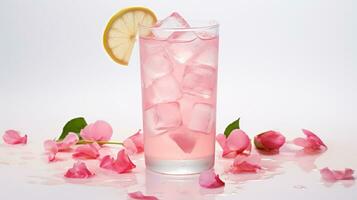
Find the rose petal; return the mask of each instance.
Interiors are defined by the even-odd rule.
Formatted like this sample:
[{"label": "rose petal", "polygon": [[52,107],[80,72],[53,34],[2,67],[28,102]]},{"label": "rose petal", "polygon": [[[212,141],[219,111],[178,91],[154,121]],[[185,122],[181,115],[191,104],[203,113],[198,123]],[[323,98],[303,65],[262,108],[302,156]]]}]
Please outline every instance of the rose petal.
[{"label": "rose petal", "polygon": [[80,146],[75,149],[75,153],[72,155],[75,159],[76,158],[95,159],[99,157],[99,149],[101,148],[98,144],[94,142],[95,143],[88,144],[81,146]]},{"label": "rose petal", "polygon": [[123,173],[130,172],[133,168],[137,167],[132,162],[128,156],[124,149],[118,152],[117,158],[114,163],[113,166],[113,170],[119,173]]},{"label": "rose petal", "polygon": [[126,152],[130,155],[132,155],[138,152],[138,150],[135,144],[131,139],[127,138],[128,139],[124,140],[123,145],[125,149]]},{"label": "rose petal", "polygon": [[62,141],[57,142],[58,151],[64,151],[69,149],[79,141],[78,135],[74,133],[70,132]]},{"label": "rose petal", "polygon": [[248,136],[243,131],[239,129],[236,129],[231,132],[231,133],[227,138],[226,144],[229,149],[233,149],[239,151],[241,151],[245,149],[250,141]]},{"label": "rose petal", "polygon": [[323,146],[327,148],[327,147],[323,142],[317,135],[310,131],[306,129],[302,129],[303,133],[307,136],[308,141],[311,140],[309,141],[313,143],[313,145],[319,146]]},{"label": "rose petal", "polygon": [[293,140],[293,142],[294,144],[302,147],[306,150],[309,151],[313,151],[326,150],[327,148],[327,147],[322,141],[319,137],[310,131],[305,129],[302,129],[303,132],[306,136],[306,138],[297,138]]},{"label": "rose petal", "polygon": [[257,149],[264,151],[272,152],[272,151],[276,152],[279,151],[280,147],[284,145],[285,141],[285,137],[280,133],[276,131],[272,131],[272,130],[260,134],[254,137],[254,143]]},{"label": "rose petal", "polygon": [[350,168],[345,168],[344,179],[354,179],[353,173],[354,175],[354,170]]},{"label": "rose petal", "polygon": [[99,120],[94,123],[90,124],[89,124],[83,129],[81,130],[80,134],[83,139],[93,141],[106,141],[110,140],[111,137],[113,132],[112,127],[107,122],[100,120]]},{"label": "rose petal", "polygon": [[88,178],[94,175],[94,173],[90,172],[85,164],[85,163],[79,161],[75,163],[74,163],[73,167],[69,169],[68,170],[65,174],[64,176],[68,178]]},{"label": "rose petal", "polygon": [[187,153],[191,153],[193,149],[194,148],[196,143],[196,139],[191,135],[186,133],[172,133],[171,135],[170,133],[170,138],[178,145],[183,152]]},{"label": "rose petal", "polygon": [[219,175],[216,175],[214,171],[214,170],[210,169],[212,170],[208,170],[201,173],[199,177],[199,182],[200,186],[207,188],[216,188],[224,186],[225,184],[219,177]]},{"label": "rose petal", "polygon": [[216,141],[218,142],[222,149],[224,149],[226,145],[225,146],[226,142],[226,136],[223,134],[218,134],[216,137]]},{"label": "rose petal", "polygon": [[234,158],[237,154],[246,153],[250,153],[251,147],[250,139],[249,138],[245,132],[239,129],[234,129],[231,133],[228,137],[229,138],[223,138],[226,137],[222,134],[218,134],[216,138],[217,142],[219,143],[223,150],[222,156],[225,157],[230,158]]},{"label": "rose petal", "polygon": [[52,140],[47,140],[44,142],[44,146],[45,150],[48,154],[48,161],[50,161],[50,162],[55,160],[55,157],[58,151],[58,148],[56,142]]},{"label": "rose petal", "polygon": [[128,196],[133,199],[140,200],[158,200],[158,198],[154,196],[149,196],[143,195],[143,193],[139,191],[135,191],[137,192],[128,193]]},{"label": "rose petal", "polygon": [[295,138],[293,141],[294,144],[298,146],[300,146],[306,148],[304,147],[308,147],[308,141],[307,143],[306,139],[302,138]]},{"label": "rose petal", "polygon": [[5,131],[5,132],[3,136],[3,139],[5,143],[14,145],[17,144],[26,144],[27,142],[27,135],[21,136],[19,132],[15,130],[9,130]]},{"label": "rose petal", "polygon": [[144,151],[144,144],[143,139],[143,135],[140,131],[142,130],[139,130],[139,131],[125,140],[124,140],[123,144],[128,154],[131,155],[136,153],[140,153]]},{"label": "rose petal", "polygon": [[54,161],[55,159],[56,154],[60,151],[64,151],[70,149],[71,147],[72,146],[77,143],[79,139],[76,133],[70,133],[61,141],[57,142],[53,140],[47,140],[44,142],[44,146],[45,150],[48,154],[48,160],[50,161]]},{"label": "rose petal", "polygon": [[228,158],[233,158],[238,154],[234,151],[232,151],[227,147],[226,142],[227,140],[225,135],[223,134],[218,134],[216,137],[217,142],[218,142],[222,149],[223,150],[222,155],[223,157]]},{"label": "rose petal", "polygon": [[123,149],[118,152],[117,159],[115,160],[108,155],[106,156],[101,160],[100,167],[103,168],[112,170],[118,173],[125,173],[130,172],[134,167],[135,169],[136,165],[132,163],[132,162],[128,156],[124,149]]},{"label": "rose petal", "polygon": [[260,163],[261,159],[259,156],[254,154],[255,155],[248,155],[250,156],[244,155],[238,155],[235,159],[229,171],[232,173],[243,173],[247,172],[252,173],[257,173],[257,171],[261,169]]},{"label": "rose petal", "polygon": [[100,165],[101,168],[108,169],[112,170],[113,168],[113,164],[115,160],[109,155],[104,156],[101,160]]},{"label": "rose petal", "polygon": [[353,174],[354,172],[355,171],[349,168],[345,168],[345,170],[331,170],[327,167],[320,170],[320,173],[323,179],[327,181],[334,182],[340,180],[353,180],[354,178]]}]

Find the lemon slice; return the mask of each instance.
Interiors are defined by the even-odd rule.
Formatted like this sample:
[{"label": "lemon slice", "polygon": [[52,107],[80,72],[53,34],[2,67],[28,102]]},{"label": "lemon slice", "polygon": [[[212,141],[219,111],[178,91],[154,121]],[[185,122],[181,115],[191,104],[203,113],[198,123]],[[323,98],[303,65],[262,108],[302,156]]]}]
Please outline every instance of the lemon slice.
[{"label": "lemon slice", "polygon": [[157,20],[156,16],[152,11],[147,8],[143,7],[130,7],[122,9],[118,12],[111,18],[106,27],[104,32],[103,39],[103,44],[106,51],[113,60],[118,63],[122,65],[128,65],[134,44],[135,44],[136,37],[138,30],[138,25],[142,24],[146,26],[151,26],[155,24]]}]

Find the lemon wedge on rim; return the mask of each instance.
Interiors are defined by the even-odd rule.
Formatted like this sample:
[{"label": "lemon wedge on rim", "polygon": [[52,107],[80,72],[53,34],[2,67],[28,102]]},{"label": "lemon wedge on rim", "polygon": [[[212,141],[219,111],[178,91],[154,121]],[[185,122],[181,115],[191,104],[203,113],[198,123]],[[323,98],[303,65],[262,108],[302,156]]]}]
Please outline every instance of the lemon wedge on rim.
[{"label": "lemon wedge on rim", "polygon": [[150,9],[143,7],[127,7],[117,12],[109,21],[105,29],[103,37],[103,44],[106,51],[113,60],[118,63],[122,65],[128,65],[134,44],[135,44],[139,24],[150,26],[154,25],[157,21],[156,15]]}]

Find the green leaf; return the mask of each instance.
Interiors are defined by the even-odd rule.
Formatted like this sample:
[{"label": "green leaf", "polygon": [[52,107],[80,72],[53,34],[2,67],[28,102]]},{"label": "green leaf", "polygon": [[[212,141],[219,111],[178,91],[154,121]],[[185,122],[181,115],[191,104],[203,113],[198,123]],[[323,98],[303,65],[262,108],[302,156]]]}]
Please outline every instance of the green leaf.
[{"label": "green leaf", "polygon": [[75,133],[81,138],[79,134],[82,129],[87,125],[86,121],[83,117],[80,117],[72,119],[71,120],[67,122],[63,128],[63,129],[62,133],[58,139],[58,140],[62,140],[70,133],[68,132],[73,132]]},{"label": "green leaf", "polygon": [[229,124],[226,128],[224,132],[224,134],[227,138],[229,136],[232,131],[236,129],[240,129],[240,118],[238,118],[238,119]]}]

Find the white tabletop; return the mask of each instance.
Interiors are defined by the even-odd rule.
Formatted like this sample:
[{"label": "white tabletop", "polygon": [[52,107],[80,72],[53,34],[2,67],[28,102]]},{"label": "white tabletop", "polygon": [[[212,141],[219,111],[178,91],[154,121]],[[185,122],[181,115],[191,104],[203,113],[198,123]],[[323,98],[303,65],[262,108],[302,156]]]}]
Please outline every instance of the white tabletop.
[{"label": "white tabletop", "polygon": [[[263,170],[256,174],[234,174],[226,173],[227,168],[232,164],[232,159],[221,159],[221,151],[217,150],[215,170],[226,184],[224,188],[212,189],[206,189],[199,186],[198,181],[198,175],[177,176],[161,175],[145,170],[143,155],[136,155],[131,158],[137,166],[131,173],[118,174],[99,168],[99,160],[84,160],[89,169],[95,173],[94,177],[87,179],[68,179],[63,176],[67,169],[73,165],[74,161],[71,157],[71,153],[59,153],[57,162],[48,163],[40,142],[33,142],[25,146],[13,146],[0,144],[0,171],[1,199],[49,199],[58,200],[79,198],[84,199],[96,199],[100,197],[107,200],[128,199],[127,192],[140,191],[146,194],[154,195],[161,199],[183,200],[188,199],[257,199],[261,198],[268,199],[347,199],[355,199],[357,195],[357,187],[354,181],[342,181],[330,184],[322,180],[318,169],[325,167],[338,168],[349,167],[357,169],[356,151],[351,151],[348,145],[337,144],[331,145],[328,151],[322,154],[316,155],[296,156],[296,151],[289,143],[282,149],[279,155],[271,156],[262,156],[263,160],[262,164]],[[101,154],[114,153],[118,151],[119,147],[107,147],[101,150]]]}]

